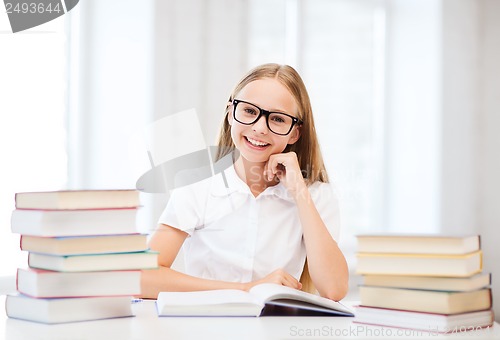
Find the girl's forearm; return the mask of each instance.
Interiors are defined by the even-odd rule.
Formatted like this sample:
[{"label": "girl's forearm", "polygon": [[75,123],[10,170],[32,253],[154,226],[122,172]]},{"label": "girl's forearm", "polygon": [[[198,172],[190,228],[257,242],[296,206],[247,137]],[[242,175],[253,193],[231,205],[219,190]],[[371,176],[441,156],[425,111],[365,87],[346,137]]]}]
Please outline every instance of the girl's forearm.
[{"label": "girl's forearm", "polygon": [[160,291],[197,291],[204,290],[227,289],[245,289],[245,284],[236,282],[229,282],[205,279],[191,276],[177,271],[168,267],[161,266],[157,269],[145,270],[142,271],[141,280],[141,298],[156,299]]},{"label": "girl's forearm", "polygon": [[348,286],[348,268],[345,258],[334,239],[333,239],[318,212],[308,190],[305,188],[295,198],[303,230],[308,262],[308,267],[311,278],[320,295],[327,297],[333,300],[340,300],[347,294]]}]

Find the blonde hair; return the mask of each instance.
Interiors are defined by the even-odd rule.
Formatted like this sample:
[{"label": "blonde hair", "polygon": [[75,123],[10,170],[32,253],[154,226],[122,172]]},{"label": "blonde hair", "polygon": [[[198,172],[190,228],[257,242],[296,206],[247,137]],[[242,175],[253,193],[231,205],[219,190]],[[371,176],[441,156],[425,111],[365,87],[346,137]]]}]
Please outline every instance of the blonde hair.
[{"label": "blonde hair", "polygon": [[[231,152],[235,147],[231,135],[231,127],[226,116],[231,115],[230,104],[245,86],[253,81],[265,78],[270,78],[275,79],[285,86],[293,97],[298,107],[298,118],[302,121],[300,139],[293,144],[287,146],[284,152],[295,152],[306,184],[309,185],[317,181],[324,182],[329,182],[328,177],[321,153],[318,141],[313,118],[312,108],[307,90],[302,79],[296,70],[292,67],[287,65],[271,64],[263,64],[252,69],[239,81],[233,90],[229,98],[229,102],[226,106],[224,118],[217,142],[218,148],[216,158],[218,160]],[[300,280],[303,286],[302,289],[309,292],[316,292],[309,273],[306,261]]]}]

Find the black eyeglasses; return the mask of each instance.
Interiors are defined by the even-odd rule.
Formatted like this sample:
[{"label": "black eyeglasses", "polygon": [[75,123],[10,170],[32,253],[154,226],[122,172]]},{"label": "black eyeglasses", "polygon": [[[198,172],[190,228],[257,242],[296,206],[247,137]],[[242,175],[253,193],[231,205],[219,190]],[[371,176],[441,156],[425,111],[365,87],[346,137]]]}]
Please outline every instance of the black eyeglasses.
[{"label": "black eyeglasses", "polygon": [[266,124],[270,131],[278,135],[288,135],[295,124],[301,125],[302,121],[295,117],[285,113],[279,112],[273,112],[262,109],[251,103],[244,101],[235,99],[232,101],[233,105],[233,118],[238,122],[245,125],[251,125],[255,123],[260,119],[263,114],[266,118]]}]

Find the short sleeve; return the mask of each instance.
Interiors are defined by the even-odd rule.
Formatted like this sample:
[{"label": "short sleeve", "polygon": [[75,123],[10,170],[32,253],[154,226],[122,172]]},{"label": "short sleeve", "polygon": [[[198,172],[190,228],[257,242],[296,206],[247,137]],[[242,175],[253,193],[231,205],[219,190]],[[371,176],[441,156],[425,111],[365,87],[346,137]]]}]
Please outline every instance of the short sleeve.
[{"label": "short sleeve", "polygon": [[166,206],[157,223],[168,225],[185,232],[191,236],[196,228],[201,224],[200,214],[197,201],[191,186],[186,186],[173,190]]},{"label": "short sleeve", "polygon": [[340,233],[340,220],[339,201],[331,183],[315,182],[309,188],[310,194],[321,217],[334,240],[338,242]]}]

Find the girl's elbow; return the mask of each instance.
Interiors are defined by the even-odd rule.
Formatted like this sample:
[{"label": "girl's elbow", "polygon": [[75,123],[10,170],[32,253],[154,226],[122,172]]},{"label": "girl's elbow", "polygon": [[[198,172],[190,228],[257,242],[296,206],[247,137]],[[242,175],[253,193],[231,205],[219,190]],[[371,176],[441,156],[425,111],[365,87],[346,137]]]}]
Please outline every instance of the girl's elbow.
[{"label": "girl's elbow", "polygon": [[332,285],[325,290],[321,295],[326,298],[336,301],[340,301],[341,300],[347,295],[348,291],[348,280],[343,280],[343,282],[339,282],[335,285]]},{"label": "girl's elbow", "polygon": [[332,300],[337,301],[339,301],[343,299],[347,294],[347,288],[346,290],[339,291],[341,290],[337,290],[330,292],[329,291],[325,297]]}]

